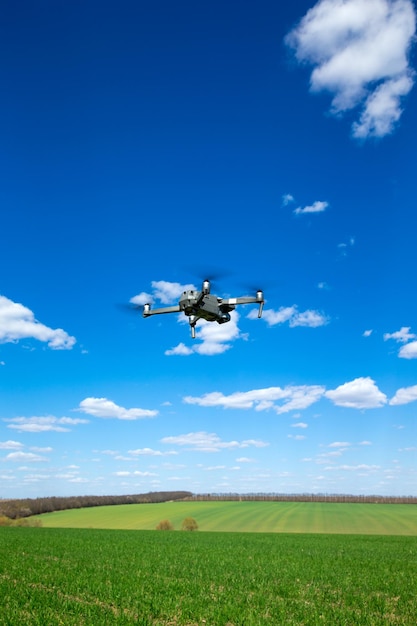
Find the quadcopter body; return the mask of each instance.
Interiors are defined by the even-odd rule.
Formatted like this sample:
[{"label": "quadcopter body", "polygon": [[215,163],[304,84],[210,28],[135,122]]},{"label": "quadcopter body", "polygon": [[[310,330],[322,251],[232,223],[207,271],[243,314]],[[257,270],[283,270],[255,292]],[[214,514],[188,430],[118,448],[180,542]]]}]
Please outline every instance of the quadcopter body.
[{"label": "quadcopter body", "polygon": [[143,312],[143,317],[148,317],[153,315],[180,312],[183,312],[189,319],[192,338],[195,338],[195,328],[198,320],[203,319],[209,322],[216,322],[219,324],[227,323],[231,320],[230,312],[234,310],[237,305],[254,303],[259,305],[258,318],[262,316],[264,301],[263,290],[257,290],[255,296],[245,296],[233,298],[221,298],[210,293],[210,281],[207,279],[203,281],[201,290],[185,290],[180,297],[177,305],[167,307],[152,309],[149,303],[144,305]]}]

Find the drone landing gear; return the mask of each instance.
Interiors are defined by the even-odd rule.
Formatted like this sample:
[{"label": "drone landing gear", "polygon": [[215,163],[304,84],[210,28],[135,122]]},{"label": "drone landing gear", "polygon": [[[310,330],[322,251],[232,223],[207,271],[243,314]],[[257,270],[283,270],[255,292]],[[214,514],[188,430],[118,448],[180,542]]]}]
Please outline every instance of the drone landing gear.
[{"label": "drone landing gear", "polygon": [[191,331],[191,335],[192,339],[195,339],[196,334],[195,329],[196,324],[199,318],[198,318],[195,316],[189,316],[189,322]]},{"label": "drone landing gear", "polygon": [[[198,321],[198,320],[202,318],[201,316],[191,315],[189,317],[189,321],[191,332],[191,336],[193,340],[196,336],[196,332],[195,328]],[[207,321],[217,321],[218,324],[223,324],[230,321],[231,317],[229,313],[227,312],[222,312],[221,316],[214,320],[212,319]]]}]

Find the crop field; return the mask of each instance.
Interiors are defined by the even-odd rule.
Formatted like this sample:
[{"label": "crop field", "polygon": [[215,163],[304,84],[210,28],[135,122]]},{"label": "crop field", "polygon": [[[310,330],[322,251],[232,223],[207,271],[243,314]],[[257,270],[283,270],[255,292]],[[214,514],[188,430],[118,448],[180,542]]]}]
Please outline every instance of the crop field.
[{"label": "crop field", "polygon": [[407,504],[367,504],[304,502],[273,502],[269,501],[215,502],[204,501],[200,502],[167,502],[156,504],[137,504],[98,507],[60,511],[37,516],[44,527],[114,529],[133,529],[150,530],[155,529],[160,520],[169,519],[176,529],[180,529],[183,518],[191,516],[196,519],[200,531],[237,532],[317,533],[403,535],[417,535],[417,505]]},{"label": "crop field", "polygon": [[374,626],[392,624],[414,626],[417,622],[417,537],[307,534],[179,532],[30,528],[10,528],[0,528],[0,626],[103,626],[122,625],[161,626],[236,626],[365,625]]}]

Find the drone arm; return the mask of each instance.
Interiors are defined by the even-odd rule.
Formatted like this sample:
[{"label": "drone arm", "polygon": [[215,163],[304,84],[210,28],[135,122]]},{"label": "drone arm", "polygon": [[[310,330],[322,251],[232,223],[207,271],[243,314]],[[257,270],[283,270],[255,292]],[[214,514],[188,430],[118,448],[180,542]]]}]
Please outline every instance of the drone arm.
[{"label": "drone arm", "polygon": [[181,310],[178,304],[173,306],[154,309],[151,309],[150,305],[145,303],[143,311],[143,317],[148,317],[152,315],[180,312]]},{"label": "drone arm", "polygon": [[234,298],[221,299],[221,304],[229,305],[232,306],[248,304],[259,304],[258,319],[262,316],[264,302],[263,293],[260,291],[258,291],[256,296],[250,297],[252,296],[246,296]]}]

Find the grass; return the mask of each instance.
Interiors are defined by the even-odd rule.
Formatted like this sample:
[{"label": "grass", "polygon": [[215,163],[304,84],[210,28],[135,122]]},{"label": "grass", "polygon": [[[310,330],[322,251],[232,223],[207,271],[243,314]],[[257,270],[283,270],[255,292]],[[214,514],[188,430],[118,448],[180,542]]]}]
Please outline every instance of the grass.
[{"label": "grass", "polygon": [[0,568],[1,626],[96,626],[130,625],[151,626],[291,626],[327,624],[336,625],[413,625],[417,623],[417,537],[256,533],[166,532],[31,528],[0,528]]},{"label": "grass", "polygon": [[157,504],[149,504],[108,506],[62,511],[41,515],[33,519],[40,519],[44,527],[114,529],[135,529],[148,530],[155,529],[161,520],[170,520],[176,529],[180,529],[183,519],[187,517],[195,518],[201,531],[232,532],[251,532],[351,534],[417,535],[417,505],[403,504],[367,504],[280,502],[232,502],[168,502]]}]

